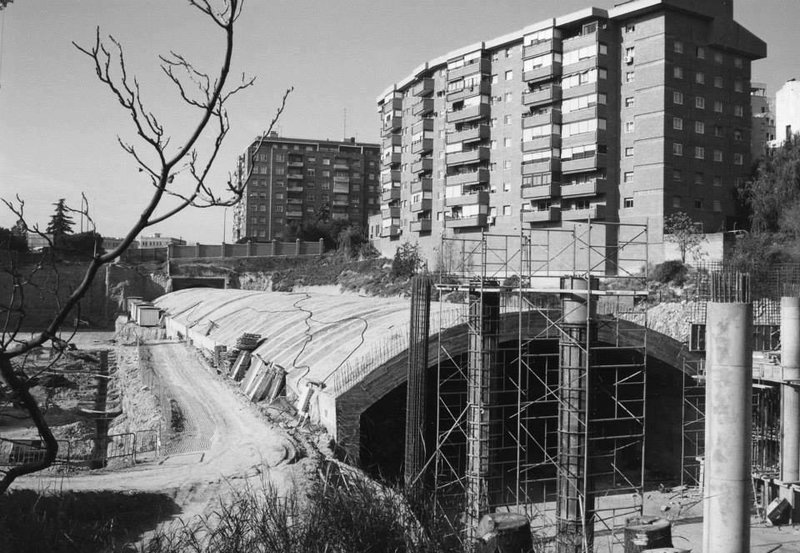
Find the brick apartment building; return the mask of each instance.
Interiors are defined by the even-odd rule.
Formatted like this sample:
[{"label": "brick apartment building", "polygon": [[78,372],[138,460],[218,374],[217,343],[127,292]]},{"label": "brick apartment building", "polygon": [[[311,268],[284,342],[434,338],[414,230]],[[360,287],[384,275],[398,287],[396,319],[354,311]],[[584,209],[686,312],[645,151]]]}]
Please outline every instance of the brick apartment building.
[{"label": "brick apartment building", "polygon": [[243,199],[234,211],[233,240],[249,238],[255,241],[287,240],[293,229],[299,228],[306,222],[322,218],[347,220],[354,225],[366,227],[368,216],[379,212],[380,145],[360,143],[353,139],[342,141],[284,138],[273,134],[262,141],[260,148],[256,141],[239,160],[238,174],[244,174],[246,168],[251,169]]},{"label": "brick apartment building", "polygon": [[[607,10],[590,7],[568,15],[546,19],[510,34],[456,50],[419,66],[411,75],[388,88],[377,100],[382,126],[381,214],[370,219],[370,236],[383,254],[392,255],[400,241],[416,242],[431,261],[441,236],[479,237],[482,232],[516,235],[523,229],[557,227],[590,221],[648,223],[648,243],[662,245],[664,216],[684,210],[709,233],[731,227],[736,216],[735,185],[749,174],[751,159],[751,61],[766,57],[766,44],[733,20],[733,0],[632,0]],[[610,235],[606,244],[613,247],[615,238]]]}]

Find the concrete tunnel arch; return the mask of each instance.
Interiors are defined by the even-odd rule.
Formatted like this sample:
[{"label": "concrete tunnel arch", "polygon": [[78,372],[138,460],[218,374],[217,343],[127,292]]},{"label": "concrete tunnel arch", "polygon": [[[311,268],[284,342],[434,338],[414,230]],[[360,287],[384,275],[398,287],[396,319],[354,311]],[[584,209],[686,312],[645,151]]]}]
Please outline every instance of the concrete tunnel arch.
[{"label": "concrete tunnel arch", "polygon": [[[255,353],[263,359],[275,362],[288,369],[287,390],[298,398],[309,381],[322,382],[323,386],[313,397],[310,411],[311,419],[325,427],[352,462],[358,462],[361,444],[360,420],[363,413],[405,383],[410,303],[408,299],[364,297],[352,295],[329,295],[313,292],[292,293],[194,288],[165,294],[154,303],[164,310],[168,336],[188,338],[196,346],[212,352],[217,344],[232,347],[243,333],[256,333],[265,337]],[[669,389],[681,385],[683,360],[693,358],[681,342],[647,329],[649,383],[661,378],[663,384],[647,386],[649,390]],[[464,304],[438,304],[434,302],[431,311],[431,339],[436,342],[438,329],[443,327],[442,341],[455,356],[467,351],[467,335],[463,317]],[[611,326],[598,325],[600,341],[629,345],[641,340],[643,327],[620,319]],[[517,339],[519,320],[517,312],[501,315],[501,342]],[[660,398],[651,407],[680,416],[681,400],[679,388],[673,398]],[[428,366],[436,366],[437,349],[434,345],[429,352]],[[680,426],[671,430],[665,426],[653,434],[680,433]],[[648,421],[664,423],[664,417],[648,417]],[[545,320],[536,322],[543,328]]]}]

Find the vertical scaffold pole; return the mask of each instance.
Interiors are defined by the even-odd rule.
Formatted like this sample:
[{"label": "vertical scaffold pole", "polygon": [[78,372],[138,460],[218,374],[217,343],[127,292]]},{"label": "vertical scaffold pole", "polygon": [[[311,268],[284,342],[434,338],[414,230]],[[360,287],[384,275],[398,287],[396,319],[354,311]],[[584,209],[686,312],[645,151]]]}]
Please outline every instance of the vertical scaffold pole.
[{"label": "vertical scaffold pole", "polygon": [[706,422],[705,452],[704,519],[703,551],[710,553],[750,553],[750,515],[752,419],[752,306],[749,295],[749,274],[719,272],[712,274],[712,301],[708,303],[707,319]]},{"label": "vertical scaffold pole", "polygon": [[592,550],[594,519],[594,499],[591,493],[591,484],[587,472],[587,433],[589,381],[589,343],[592,334],[593,304],[592,296],[588,293],[591,277],[585,279],[576,277],[562,277],[562,289],[574,289],[578,294],[562,294],[562,331],[559,345],[560,355],[558,452],[557,549],[557,553],[581,553]]},{"label": "vertical scaffold pole", "polygon": [[412,280],[410,332],[408,353],[407,376],[404,482],[410,496],[420,500],[424,485],[424,478],[421,472],[425,462],[425,430],[427,426],[427,374],[429,350],[429,334],[432,279],[426,275],[416,275]]},{"label": "vertical scaffold pole", "polygon": [[800,297],[781,297],[781,304],[780,327],[781,337],[782,392],[781,403],[781,481],[786,482],[795,482],[800,481]]},{"label": "vertical scaffold pole", "polygon": [[481,289],[470,293],[469,300],[467,391],[467,417],[466,428],[467,432],[466,503],[466,535],[468,547],[472,547],[478,537],[477,533],[479,521],[489,510],[488,492],[491,388],[492,376],[497,367],[497,353],[499,341],[499,293],[495,291],[485,291],[481,285]]}]

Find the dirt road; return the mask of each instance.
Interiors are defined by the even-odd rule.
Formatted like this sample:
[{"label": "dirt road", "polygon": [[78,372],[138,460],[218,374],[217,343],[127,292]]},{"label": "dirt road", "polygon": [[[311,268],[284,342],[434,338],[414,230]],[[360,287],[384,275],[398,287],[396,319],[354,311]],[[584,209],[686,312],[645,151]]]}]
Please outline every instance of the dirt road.
[{"label": "dirt road", "polygon": [[201,512],[209,501],[235,481],[247,476],[267,473],[271,481],[281,489],[290,484],[291,476],[290,464],[296,455],[294,443],[286,434],[263,419],[253,405],[237,394],[218,376],[209,372],[186,346],[180,343],[166,341],[148,345],[155,369],[184,414],[187,423],[183,437],[168,446],[160,461],[128,469],[70,476],[37,476],[18,480],[15,486],[83,490],[136,490],[169,493],[183,510],[181,517]]}]

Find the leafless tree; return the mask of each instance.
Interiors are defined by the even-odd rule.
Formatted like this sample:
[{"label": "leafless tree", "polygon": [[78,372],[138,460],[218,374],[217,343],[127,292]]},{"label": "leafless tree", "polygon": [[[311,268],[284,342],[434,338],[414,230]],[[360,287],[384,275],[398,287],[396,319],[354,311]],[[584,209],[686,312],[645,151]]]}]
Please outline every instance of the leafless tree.
[{"label": "leafless tree", "polygon": [[[119,146],[132,157],[151,186],[149,201],[117,247],[107,252],[96,252],[88,263],[81,282],[57,302],[55,314],[44,329],[29,335],[21,333],[25,317],[25,291],[42,265],[41,261],[23,274],[11,256],[6,272],[11,282],[9,297],[0,299],[0,375],[14,401],[23,407],[38,431],[46,449],[42,459],[12,467],[5,471],[0,482],[0,493],[4,493],[16,478],[45,469],[54,462],[58,453],[58,444],[30,388],[33,381],[25,368],[25,359],[37,348],[49,342],[61,350],[70,337],[62,335],[72,315],[79,312],[81,302],[101,268],[119,257],[143,230],[168,219],[189,207],[231,206],[240,201],[246,179],[229,179],[223,190],[216,191],[209,181],[209,172],[216,161],[229,128],[226,105],[233,95],[253,85],[255,79],[244,76],[234,81],[230,74],[234,42],[234,26],[241,14],[243,0],[189,0],[190,5],[213,23],[225,36],[224,58],[217,72],[211,74],[200,70],[185,57],[175,51],[160,57],[162,71],[173,84],[183,102],[198,113],[198,120],[185,139],[175,140],[179,146],[171,146],[171,137],[157,115],[144,105],[138,79],[129,73],[122,46],[113,36],[102,37],[99,27],[93,44],[74,46],[91,60],[97,76],[131,118],[136,137],[133,142],[118,137]],[[25,221],[24,204],[18,197],[2,201],[21,221]],[[268,136],[284,110],[291,88],[284,93],[280,105],[261,138]],[[209,145],[201,154],[201,144]],[[252,170],[252,162],[245,172]]]}]

